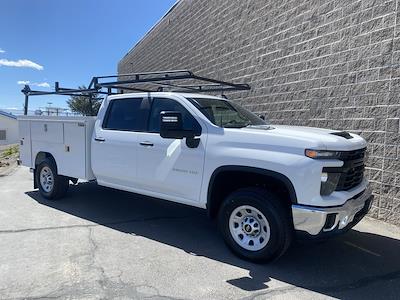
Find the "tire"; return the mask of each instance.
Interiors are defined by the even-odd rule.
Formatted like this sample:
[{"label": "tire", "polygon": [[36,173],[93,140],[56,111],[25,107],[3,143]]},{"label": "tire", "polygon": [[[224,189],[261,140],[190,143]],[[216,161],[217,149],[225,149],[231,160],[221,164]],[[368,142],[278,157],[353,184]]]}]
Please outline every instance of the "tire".
[{"label": "tire", "polygon": [[290,214],[278,197],[274,194],[266,190],[259,188],[244,188],[231,193],[224,201],[219,211],[218,221],[220,230],[227,245],[235,254],[244,259],[260,263],[270,262],[277,259],[284,254],[289,247],[293,237],[293,229]]},{"label": "tire", "polygon": [[66,193],[68,189],[69,185],[69,181],[68,177],[62,176],[57,174],[57,168],[54,160],[47,158],[42,162],[38,165],[35,171],[35,179],[40,191],[41,195],[45,198],[50,200],[54,200],[62,198]]}]

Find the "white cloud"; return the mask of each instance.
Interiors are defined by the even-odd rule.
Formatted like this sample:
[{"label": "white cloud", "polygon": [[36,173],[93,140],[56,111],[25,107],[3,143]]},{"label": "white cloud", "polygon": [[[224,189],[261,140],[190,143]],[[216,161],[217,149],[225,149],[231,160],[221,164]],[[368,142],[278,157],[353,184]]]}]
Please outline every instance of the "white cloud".
[{"label": "white cloud", "polygon": [[50,88],[50,87],[49,83],[45,82],[40,83],[34,84],[37,85],[39,87],[41,87]]},{"label": "white cloud", "polygon": [[42,87],[46,88],[50,88],[50,84],[48,82],[32,83],[30,81],[22,80],[21,80],[16,82],[18,83],[16,84],[21,85],[28,85]]},{"label": "white cloud", "polygon": [[39,70],[43,70],[44,69],[43,66],[40,65],[36,63],[26,59],[24,59],[16,61],[12,61],[5,59],[0,59],[0,66],[19,67],[31,68]]},{"label": "white cloud", "polygon": [[0,49],[0,53],[5,53],[6,51],[1,48]]},{"label": "white cloud", "polygon": [[18,81],[17,84],[20,85],[25,85],[30,84],[30,81],[25,81],[21,80],[23,81]]}]

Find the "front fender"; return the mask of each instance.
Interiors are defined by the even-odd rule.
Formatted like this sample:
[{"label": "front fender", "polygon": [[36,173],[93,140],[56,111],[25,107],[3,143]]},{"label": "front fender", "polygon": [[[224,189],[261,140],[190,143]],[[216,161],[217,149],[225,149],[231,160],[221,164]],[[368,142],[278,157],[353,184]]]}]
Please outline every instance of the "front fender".
[{"label": "front fender", "polygon": [[279,178],[291,190],[297,204],[303,204],[321,206],[321,198],[320,194],[321,176],[322,168],[328,166],[340,166],[342,162],[329,160],[314,160],[307,157],[302,154],[273,151],[272,150],[258,149],[224,147],[212,153],[206,160],[203,181],[202,199],[206,204],[209,194],[209,189],[212,185],[213,175],[215,178],[215,173],[225,168],[249,168],[265,174],[271,174]]}]

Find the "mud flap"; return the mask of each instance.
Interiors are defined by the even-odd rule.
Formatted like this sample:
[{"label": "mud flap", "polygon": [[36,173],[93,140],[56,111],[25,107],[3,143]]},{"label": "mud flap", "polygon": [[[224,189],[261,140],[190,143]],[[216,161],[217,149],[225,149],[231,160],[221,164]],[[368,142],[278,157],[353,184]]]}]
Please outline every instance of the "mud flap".
[{"label": "mud flap", "polygon": [[37,170],[35,168],[33,171],[33,188],[36,189],[38,188],[38,184],[36,178],[37,177],[36,174]]}]

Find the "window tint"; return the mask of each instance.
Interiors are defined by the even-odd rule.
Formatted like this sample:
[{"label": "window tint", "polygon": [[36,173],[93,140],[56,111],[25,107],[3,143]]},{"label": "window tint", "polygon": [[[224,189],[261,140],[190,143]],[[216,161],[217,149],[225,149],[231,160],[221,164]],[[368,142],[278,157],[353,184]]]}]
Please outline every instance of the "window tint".
[{"label": "window tint", "polygon": [[0,130],[0,140],[6,140],[6,130]]},{"label": "window tint", "polygon": [[149,132],[160,133],[160,113],[163,111],[177,111],[182,113],[183,128],[185,130],[191,130],[195,129],[196,132],[201,133],[201,127],[195,119],[181,104],[174,100],[165,98],[153,98],[152,108],[149,121]]},{"label": "window tint", "polygon": [[229,128],[240,128],[253,125],[268,125],[265,121],[260,118],[237,104],[233,102],[229,102],[224,100],[207,98],[189,98],[189,101],[193,104],[214,124],[220,127]]},{"label": "window tint", "polygon": [[149,100],[140,98],[132,98],[130,99],[117,99],[111,101],[109,110],[104,123],[103,128],[108,129],[114,130],[129,131],[145,131],[146,129],[147,122],[149,110]]}]

